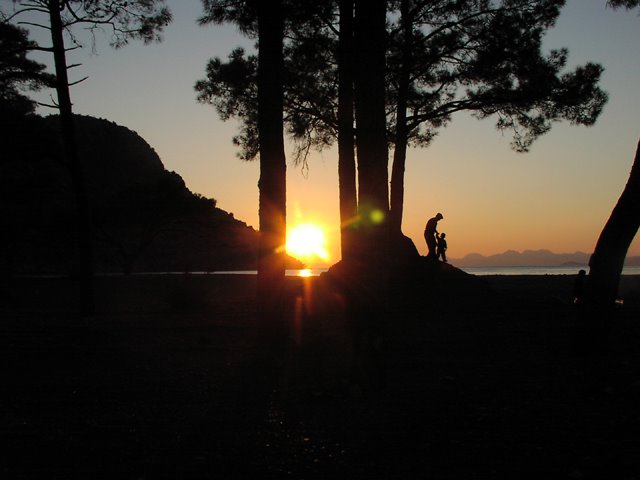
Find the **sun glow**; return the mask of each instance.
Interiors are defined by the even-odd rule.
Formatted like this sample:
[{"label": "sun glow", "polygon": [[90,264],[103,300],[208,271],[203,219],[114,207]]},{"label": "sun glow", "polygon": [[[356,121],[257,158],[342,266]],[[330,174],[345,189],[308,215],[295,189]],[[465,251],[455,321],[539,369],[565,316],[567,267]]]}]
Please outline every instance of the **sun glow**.
[{"label": "sun glow", "polygon": [[301,277],[310,277],[312,276],[312,272],[311,269],[310,269],[306,268],[308,269],[303,269],[299,271],[298,276]]},{"label": "sun glow", "polygon": [[323,229],[317,225],[313,224],[300,224],[290,229],[287,234],[287,238],[286,249],[287,253],[303,261],[316,261],[320,260],[325,261],[329,260],[329,254],[327,248],[327,242],[325,233]]}]

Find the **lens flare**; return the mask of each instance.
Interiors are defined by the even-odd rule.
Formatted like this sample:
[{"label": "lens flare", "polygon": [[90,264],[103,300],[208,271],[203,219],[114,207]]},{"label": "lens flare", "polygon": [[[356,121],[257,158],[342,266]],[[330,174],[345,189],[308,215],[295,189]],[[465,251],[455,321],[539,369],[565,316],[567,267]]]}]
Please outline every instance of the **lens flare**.
[{"label": "lens flare", "polygon": [[380,224],[384,221],[385,217],[385,216],[384,212],[378,209],[376,209],[370,212],[370,219],[373,224]]}]

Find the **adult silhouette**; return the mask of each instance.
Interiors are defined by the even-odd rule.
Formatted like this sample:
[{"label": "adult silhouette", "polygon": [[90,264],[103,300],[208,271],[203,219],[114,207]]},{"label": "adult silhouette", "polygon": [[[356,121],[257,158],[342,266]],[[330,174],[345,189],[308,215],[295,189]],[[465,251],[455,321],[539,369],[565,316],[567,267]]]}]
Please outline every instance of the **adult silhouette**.
[{"label": "adult silhouette", "polygon": [[425,240],[427,244],[428,249],[428,253],[427,257],[435,259],[437,258],[436,254],[437,240],[436,236],[438,232],[437,231],[437,224],[439,220],[443,219],[443,215],[441,213],[437,213],[436,215],[428,220],[425,227],[424,234]]}]

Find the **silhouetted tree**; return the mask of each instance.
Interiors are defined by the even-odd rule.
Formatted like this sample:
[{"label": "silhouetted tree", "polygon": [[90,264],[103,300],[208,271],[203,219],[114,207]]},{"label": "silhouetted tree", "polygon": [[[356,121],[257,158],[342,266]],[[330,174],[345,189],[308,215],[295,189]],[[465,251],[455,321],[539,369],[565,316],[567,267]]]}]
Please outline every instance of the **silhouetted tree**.
[{"label": "silhouetted tree", "polygon": [[241,158],[252,159],[259,153],[260,162],[259,201],[260,241],[258,272],[259,298],[263,301],[275,301],[279,296],[278,291],[284,279],[284,246],[286,242],[286,162],[284,148],[283,98],[284,68],[284,35],[291,25],[301,25],[298,15],[302,15],[314,7],[299,1],[279,1],[275,2],[245,1],[226,2],[203,0],[205,14],[200,20],[201,24],[229,21],[237,24],[244,33],[258,41],[258,54],[245,61],[243,49],[237,49],[231,55],[228,67],[218,60],[211,61],[207,68],[209,77],[220,72],[234,84],[234,94],[229,94],[219,90],[220,82],[198,82],[195,89],[199,91],[199,100],[216,104],[223,119],[238,115],[247,118],[240,135],[233,140],[244,146]]},{"label": "silhouetted tree", "polygon": [[0,130],[3,139],[0,145],[0,220],[3,232],[0,239],[0,280],[4,283],[9,281],[13,273],[17,255],[16,251],[19,241],[19,233],[29,230],[33,221],[24,205],[30,203],[33,194],[22,189],[23,185],[13,173],[15,164],[25,164],[38,155],[33,139],[39,137],[34,124],[39,120],[34,114],[36,103],[24,94],[52,85],[53,77],[45,72],[45,66],[27,58],[27,54],[35,45],[28,37],[28,32],[9,23],[0,22]]},{"label": "silhouetted tree", "polygon": [[585,299],[591,303],[612,306],[617,296],[620,279],[628,249],[640,226],[640,142],[639,142],[629,177],[625,187],[599,237],[589,263],[590,268],[587,283]]},{"label": "silhouetted tree", "polygon": [[338,152],[338,169],[341,245],[342,259],[347,261],[354,258],[357,248],[354,238],[354,225],[357,220],[357,199],[355,146],[353,122],[354,122],[354,74],[355,62],[353,33],[354,29],[354,20],[353,16],[354,6],[353,0],[339,0],[339,36],[337,54],[338,89],[337,124]]},{"label": "silhouetted tree", "polygon": [[[164,0],[96,0],[89,2],[82,0],[14,0],[14,11],[8,19],[23,24],[48,29],[51,37],[51,47],[38,46],[33,49],[51,53],[54,59],[57,101],[55,108],[59,109],[62,137],[67,165],[71,175],[77,209],[77,220],[75,224],[75,233],[78,249],[78,274],[80,281],[80,308],[83,313],[90,313],[94,311],[93,286],[93,248],[91,238],[91,225],[89,204],[82,161],[78,154],[70,91],[70,87],[82,80],[70,82],[68,70],[79,65],[69,65],[67,61],[67,51],[82,46],[72,32],[75,26],[84,25],[93,33],[97,30],[108,30],[111,36],[110,43],[115,49],[124,46],[132,39],[140,39],[147,43],[159,39],[159,32],[172,20],[169,10],[163,6]],[[70,48],[66,46],[65,34],[75,46]]]},{"label": "silhouetted tree", "polygon": [[[334,58],[337,45],[335,38],[320,34],[334,16],[332,1],[322,1],[313,3],[290,1],[286,3],[285,29],[287,39],[284,45],[285,67],[284,86],[286,93],[284,98],[285,118],[287,133],[298,143],[294,155],[294,163],[306,165],[306,157],[311,147],[320,147],[333,141],[339,129],[336,112],[326,107],[328,98],[335,97],[335,92],[327,92],[336,76],[336,70],[326,67]],[[245,160],[253,160],[258,154],[257,111],[257,55],[246,55],[243,48],[237,48],[229,55],[227,63],[216,58],[209,61],[207,67],[207,78],[196,83],[195,88],[198,93],[198,101],[214,105],[223,120],[233,117],[242,119],[240,132],[233,141],[242,148],[238,156]],[[353,21],[353,1],[341,1],[341,8],[350,13],[342,17],[343,24],[341,34],[345,40],[341,43],[340,78],[341,92],[350,94],[351,98],[344,101],[345,95],[341,96],[339,117],[344,120],[341,127],[346,133],[341,135],[340,178],[350,177],[349,181],[340,181],[340,200],[341,222],[344,227],[355,220],[356,208],[353,111],[353,80],[346,77],[353,70],[347,39],[352,37],[352,32],[345,35],[346,30]],[[250,22],[246,24],[246,34],[255,36],[255,26],[251,27]],[[318,119],[318,113],[323,105],[328,118]],[[315,77],[320,74],[328,77],[320,83]],[[211,11],[210,1],[204,4]],[[247,22],[248,16],[244,14],[243,19]]]},{"label": "silhouetted tree", "polygon": [[25,93],[52,86],[55,78],[44,71],[45,66],[27,58],[27,54],[36,47],[35,43],[29,40],[28,31],[0,20],[0,128],[3,140],[0,146],[3,152],[2,160],[7,161],[17,155],[26,154],[32,142],[25,141],[30,133],[28,124],[32,122],[36,104],[32,99],[28,97]]},{"label": "silhouetted tree", "polygon": [[[590,267],[589,274],[587,279],[585,301],[589,304],[594,304],[606,309],[612,307],[617,296],[621,275],[628,249],[640,226],[640,142],[639,142],[628,181],[600,235],[589,263]],[[614,8],[621,8],[632,9],[640,6],[640,0],[609,0],[607,4]]]},{"label": "silhouetted tree", "polygon": [[390,228],[399,232],[401,231],[402,216],[404,201],[404,180],[407,146],[409,135],[407,121],[407,114],[409,90],[412,83],[411,74],[413,39],[413,26],[410,13],[412,6],[412,0],[400,0],[400,19],[402,40],[399,51],[399,68],[397,74],[396,109],[395,134],[396,143],[394,149],[391,178],[390,201]]},{"label": "silhouetted tree", "polygon": [[27,54],[36,47],[35,43],[28,38],[28,31],[1,20],[0,25],[0,113],[4,127],[9,127],[8,118],[13,117],[24,116],[35,112],[35,102],[21,92],[39,90],[53,85],[53,76],[44,72],[45,66],[27,58]]},{"label": "silhouetted tree", "polygon": [[551,51],[547,56],[542,53],[542,36],[555,22],[564,0],[492,2],[458,1],[423,2],[401,0],[398,26],[392,26],[390,57],[390,89],[395,100],[395,117],[388,123],[395,124],[393,142],[395,147],[391,183],[391,221],[394,231],[399,232],[402,219],[404,171],[407,145],[424,146],[429,144],[437,130],[449,122],[453,113],[463,110],[469,111],[478,118],[497,117],[497,129],[512,130],[514,135],[513,147],[524,152],[536,138],[549,130],[554,122],[564,120],[577,124],[592,125],[606,102],[606,95],[597,86],[602,68],[590,63],[571,72],[563,73],[567,57],[567,49]]},{"label": "silhouetted tree", "polygon": [[607,3],[610,6],[614,8],[621,8],[632,9],[640,6],[640,1],[636,0],[608,0]]},{"label": "silhouetted tree", "polygon": [[368,237],[368,241],[360,245],[365,262],[377,263],[385,263],[387,256],[387,236],[389,205],[388,182],[388,148],[386,134],[385,105],[385,61],[386,39],[385,23],[386,15],[386,2],[379,0],[369,2],[362,0],[356,0],[355,5],[354,40],[354,49],[357,53],[354,78],[355,106],[358,189],[358,211],[364,232],[359,232],[359,238]]},{"label": "silhouetted tree", "polygon": [[[427,146],[440,128],[449,122],[453,113],[464,110],[472,112],[478,118],[497,117],[497,128],[514,132],[514,149],[525,151],[535,138],[549,130],[553,122],[565,120],[578,124],[593,124],[607,97],[597,86],[602,69],[591,63],[565,73],[567,50],[556,50],[544,56],[541,44],[542,34],[555,23],[562,0],[491,2],[440,0],[433,2],[402,0],[386,3],[392,14],[388,16],[387,83],[386,96],[387,138],[394,149],[391,184],[391,228],[395,235],[400,234],[404,196],[404,176],[407,146]],[[317,15],[324,23],[307,20],[307,28],[292,29],[285,51],[285,119],[288,133],[300,143],[299,151],[306,153],[310,147],[322,148],[339,138],[339,175],[342,225],[352,223],[356,181],[348,168],[351,146],[345,144],[347,135],[354,135],[347,108],[354,101],[347,98],[352,80],[345,77],[355,61],[342,61],[351,38],[349,21],[353,3],[346,1]],[[246,159],[254,155],[252,101],[255,58],[236,49],[225,63],[216,58],[209,63],[206,80],[198,82],[199,100],[215,104],[224,119],[234,115],[243,121],[241,134],[236,139]]]},{"label": "silhouetted tree", "polygon": [[258,28],[258,69],[257,76],[258,116],[257,121],[260,157],[259,208],[260,239],[258,257],[258,297],[268,312],[272,312],[274,301],[279,303],[285,275],[284,246],[286,242],[286,161],[284,149],[283,124],[283,59],[284,13],[281,1],[266,2],[256,1]]}]

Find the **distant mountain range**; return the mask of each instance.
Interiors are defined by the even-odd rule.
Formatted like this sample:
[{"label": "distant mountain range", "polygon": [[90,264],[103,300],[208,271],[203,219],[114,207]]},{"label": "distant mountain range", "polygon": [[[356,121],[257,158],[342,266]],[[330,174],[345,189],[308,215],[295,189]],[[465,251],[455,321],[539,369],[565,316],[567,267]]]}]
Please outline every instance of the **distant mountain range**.
[{"label": "distant mountain range", "polygon": [[[520,252],[512,250],[508,250],[503,253],[487,256],[476,253],[469,254],[459,259],[451,259],[450,262],[459,267],[489,267],[544,266],[564,266],[569,265],[584,266],[588,264],[590,254],[582,252],[566,253],[555,253],[545,249],[539,250],[527,250]],[[627,257],[625,264],[628,266],[640,266],[640,257]]]}]

